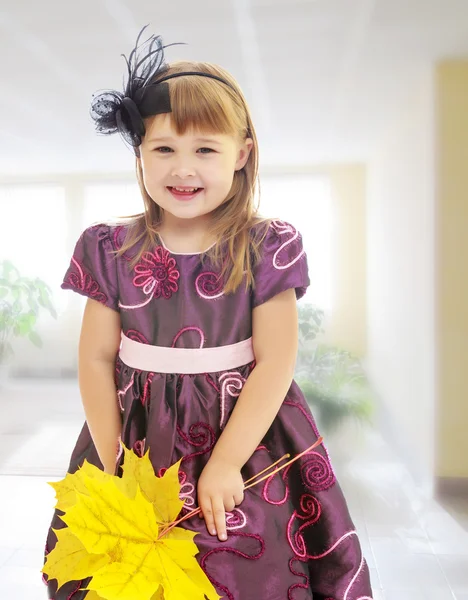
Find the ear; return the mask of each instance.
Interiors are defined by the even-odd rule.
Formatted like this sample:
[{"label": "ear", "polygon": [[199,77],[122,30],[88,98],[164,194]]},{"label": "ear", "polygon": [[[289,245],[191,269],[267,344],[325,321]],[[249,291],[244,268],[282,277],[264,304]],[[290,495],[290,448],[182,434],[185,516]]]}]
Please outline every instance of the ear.
[{"label": "ear", "polygon": [[251,150],[253,146],[253,141],[251,138],[247,138],[243,141],[238,153],[238,158],[236,162],[235,169],[236,171],[240,170],[244,167],[248,160]]}]

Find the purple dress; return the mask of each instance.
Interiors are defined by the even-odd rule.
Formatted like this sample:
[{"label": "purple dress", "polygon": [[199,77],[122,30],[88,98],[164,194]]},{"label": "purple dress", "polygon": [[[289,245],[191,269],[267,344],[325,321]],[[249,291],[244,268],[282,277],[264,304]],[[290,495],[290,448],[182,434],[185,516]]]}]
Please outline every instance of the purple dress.
[{"label": "purple dress", "polygon": [[[352,520],[325,448],[320,446],[287,469],[247,491],[243,503],[227,515],[228,541],[222,542],[208,534],[204,522],[196,517],[184,522],[182,526],[199,533],[195,540],[199,550],[197,559],[222,598],[233,600],[366,600],[372,597],[368,570]],[[141,343],[172,348],[210,348],[238,343],[252,336],[252,309],[287,289],[294,288],[299,299],[309,284],[307,262],[300,235],[288,222],[276,221],[270,225],[262,247],[262,258],[255,270],[255,290],[246,290],[242,284],[234,294],[224,295],[215,270],[197,254],[176,254],[159,245],[145,255],[131,271],[129,263],[131,254],[115,258],[112,252],[120,247],[125,236],[124,226],[97,225],[86,229],[78,241],[62,287],[92,298],[120,312],[123,334]],[[249,375],[255,367],[254,362],[226,371],[198,374],[158,373],[128,367],[118,355],[116,362],[116,384],[122,419],[122,441],[140,455],[149,447],[151,463],[158,474],[181,458],[181,497],[186,500],[185,511],[197,506],[196,489],[197,481]],[[286,454],[297,455],[312,445],[319,435],[309,408],[299,387],[293,382],[272,426],[242,471],[244,480],[251,478]],[[85,459],[94,464],[102,466],[85,423],[70,460],[69,472],[74,473]],[[47,584],[49,597],[58,600],[83,600],[85,592],[76,591],[88,582],[70,582],[56,592],[56,579]],[[54,547],[56,538],[52,530],[65,526],[56,511],[48,537],[46,553]]]}]

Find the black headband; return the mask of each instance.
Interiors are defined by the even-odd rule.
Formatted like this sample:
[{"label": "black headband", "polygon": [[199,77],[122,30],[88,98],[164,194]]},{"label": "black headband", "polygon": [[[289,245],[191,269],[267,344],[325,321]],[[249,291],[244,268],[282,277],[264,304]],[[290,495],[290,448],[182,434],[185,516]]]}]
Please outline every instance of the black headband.
[{"label": "black headband", "polygon": [[181,72],[164,75],[169,68],[164,59],[164,49],[175,44],[163,45],[161,36],[152,36],[141,46],[146,46],[140,55],[139,39],[148,25],[140,31],[136,43],[128,59],[123,55],[127,63],[128,75],[128,80],[124,86],[124,93],[113,90],[107,90],[92,98],[90,113],[95,123],[97,133],[107,135],[119,132],[125,142],[133,148],[136,156],[140,156],[139,147],[146,131],[143,119],[147,117],[159,114],[172,112],[168,85],[166,81],[175,77],[188,76],[201,76],[211,78],[219,81],[236,91],[232,84],[219,76],[209,73],[195,71]]}]

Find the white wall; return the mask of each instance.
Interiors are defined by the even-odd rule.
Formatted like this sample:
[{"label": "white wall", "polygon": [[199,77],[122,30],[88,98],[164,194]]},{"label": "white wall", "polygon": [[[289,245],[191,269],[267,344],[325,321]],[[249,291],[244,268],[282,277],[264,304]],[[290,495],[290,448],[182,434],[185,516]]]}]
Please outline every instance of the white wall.
[{"label": "white wall", "polygon": [[368,350],[367,363],[370,376],[381,399],[381,420],[388,436],[394,440],[396,451],[401,452],[416,478],[431,491],[434,455],[435,369],[434,281],[435,261],[434,228],[435,200],[433,74],[428,70],[408,93],[408,101],[397,121],[389,124],[387,137],[382,142],[369,164],[368,183]]}]

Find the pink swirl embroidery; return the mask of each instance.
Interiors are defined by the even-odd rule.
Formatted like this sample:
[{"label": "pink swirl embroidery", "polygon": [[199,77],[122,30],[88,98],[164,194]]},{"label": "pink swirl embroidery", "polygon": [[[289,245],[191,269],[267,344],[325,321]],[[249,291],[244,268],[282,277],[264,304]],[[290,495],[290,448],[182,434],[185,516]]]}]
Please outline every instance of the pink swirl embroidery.
[{"label": "pink swirl embroidery", "polygon": [[301,465],[301,475],[304,485],[316,492],[327,490],[335,484],[336,479],[330,465],[320,453],[313,451],[305,455],[306,459]]},{"label": "pink swirl embroidery", "polygon": [[[296,558],[292,558],[289,562],[289,568],[292,574],[300,577],[304,578],[305,582],[303,583],[297,583],[291,586],[288,590],[288,600],[294,600],[293,595],[293,591],[296,589],[301,589],[310,590],[310,578],[304,573],[299,572],[293,568],[293,564],[296,562],[303,562]],[[332,600],[334,599],[328,598],[325,600]]]},{"label": "pink swirl embroidery", "polygon": [[194,424],[190,427],[188,435],[178,426],[177,431],[180,437],[188,444],[197,448],[201,448],[207,445],[207,447],[203,449],[183,457],[182,463],[187,462],[198,456],[201,456],[210,452],[214,446],[216,441],[216,436],[214,430],[208,423],[199,422]]},{"label": "pink swirl embroidery", "polygon": [[203,331],[198,327],[193,326],[189,326],[182,329],[178,332],[174,338],[172,345],[172,348],[175,348],[178,340],[181,336],[184,333],[188,331],[196,331],[200,336],[200,344],[199,349],[203,348],[205,341],[205,337]]},{"label": "pink swirl embroidery", "polygon": [[106,304],[108,300],[107,296],[101,291],[98,283],[88,273],[84,273],[83,269],[77,260],[73,256],[71,260],[78,270],[78,274],[74,272],[70,272],[65,281],[74,288],[82,291],[91,298],[104,304]]},{"label": "pink swirl embroidery", "polygon": [[[267,479],[263,488],[262,495],[263,499],[270,504],[278,506],[282,505],[286,503],[289,497],[289,487],[286,481],[288,475],[292,465],[290,465],[278,473],[274,474]],[[284,496],[278,500],[274,500],[271,495],[270,486],[277,476],[279,475],[284,484]]]},{"label": "pink swirl embroidery", "polygon": [[260,544],[260,548],[256,554],[250,555],[235,548],[224,545],[224,544],[220,547],[209,551],[201,558],[200,565],[213,585],[220,590],[227,596],[228,600],[235,600],[235,598],[229,589],[213,578],[210,574],[206,564],[209,557],[221,553],[229,553],[235,556],[251,560],[257,560],[261,558],[265,551],[265,542],[261,537],[255,534],[241,533],[235,533],[231,532],[228,537],[239,537],[245,539],[257,540]]},{"label": "pink swirl embroidery", "polygon": [[[302,560],[318,560],[330,554],[347,539],[353,536],[357,537],[357,533],[355,530],[351,530],[343,535],[327,550],[321,554],[317,555],[311,555],[306,552],[300,556]],[[349,595],[350,591],[354,585],[363,569],[366,563],[361,553],[361,559],[360,564],[350,581],[345,591],[343,598],[343,600],[350,600]],[[372,600],[371,596],[360,596],[355,600]],[[301,536],[299,549],[305,548],[303,540]],[[307,522],[303,527],[308,526]],[[294,546],[292,546],[294,552]]]},{"label": "pink swirl embroidery", "polygon": [[[307,528],[315,524],[319,520],[321,513],[321,506],[317,498],[309,494],[302,494],[300,501],[300,508],[303,514],[300,514],[296,509],[293,513],[288,523],[287,530],[287,537],[290,545],[295,555],[301,558],[307,558],[307,553],[306,544],[303,537],[303,531]],[[293,529],[295,522],[298,519],[305,522],[301,525],[294,534]]]},{"label": "pink swirl embroidery", "polygon": [[148,340],[142,333],[138,331],[133,329],[128,329],[125,335],[131,340],[146,344],[150,344]]},{"label": "pink swirl embroidery", "polygon": [[177,281],[180,276],[175,259],[171,257],[168,251],[159,245],[153,252],[147,252],[143,253],[141,260],[134,268],[136,275],[133,280],[133,284],[137,287],[142,288],[143,293],[148,296],[148,299],[142,303],[137,305],[123,305],[119,303],[120,308],[131,309],[140,308],[146,305],[154,298],[158,299],[162,297],[169,299],[179,289]]},{"label": "pink swirl embroidery", "polygon": [[219,275],[213,272],[203,272],[196,278],[195,287],[199,296],[205,299],[213,299],[218,298],[224,295],[223,287],[223,282]]},{"label": "pink swirl embroidery", "polygon": [[181,486],[179,496],[180,500],[184,501],[184,505],[183,509],[188,510],[195,506],[195,486],[191,482],[187,481],[187,474],[183,471],[179,471],[179,477]]},{"label": "pink swirl embroidery", "polygon": [[285,264],[278,264],[278,255],[288,246],[300,237],[299,232],[291,225],[282,221],[276,220],[271,223],[271,227],[280,235],[291,233],[293,235],[283,243],[274,254],[273,259],[273,266],[278,270],[283,270],[289,268],[304,256],[306,250],[301,249],[299,253]]},{"label": "pink swirl embroidery", "polygon": [[219,381],[222,382],[221,394],[220,421],[220,428],[223,428],[226,409],[226,394],[228,394],[232,397],[238,397],[240,394],[246,380],[238,373],[240,372],[228,372],[224,373],[220,376]]},{"label": "pink swirl embroidery", "polygon": [[226,527],[228,531],[232,531],[236,530],[241,529],[247,524],[247,518],[245,514],[242,510],[238,508],[234,508],[232,512],[226,512]]}]

